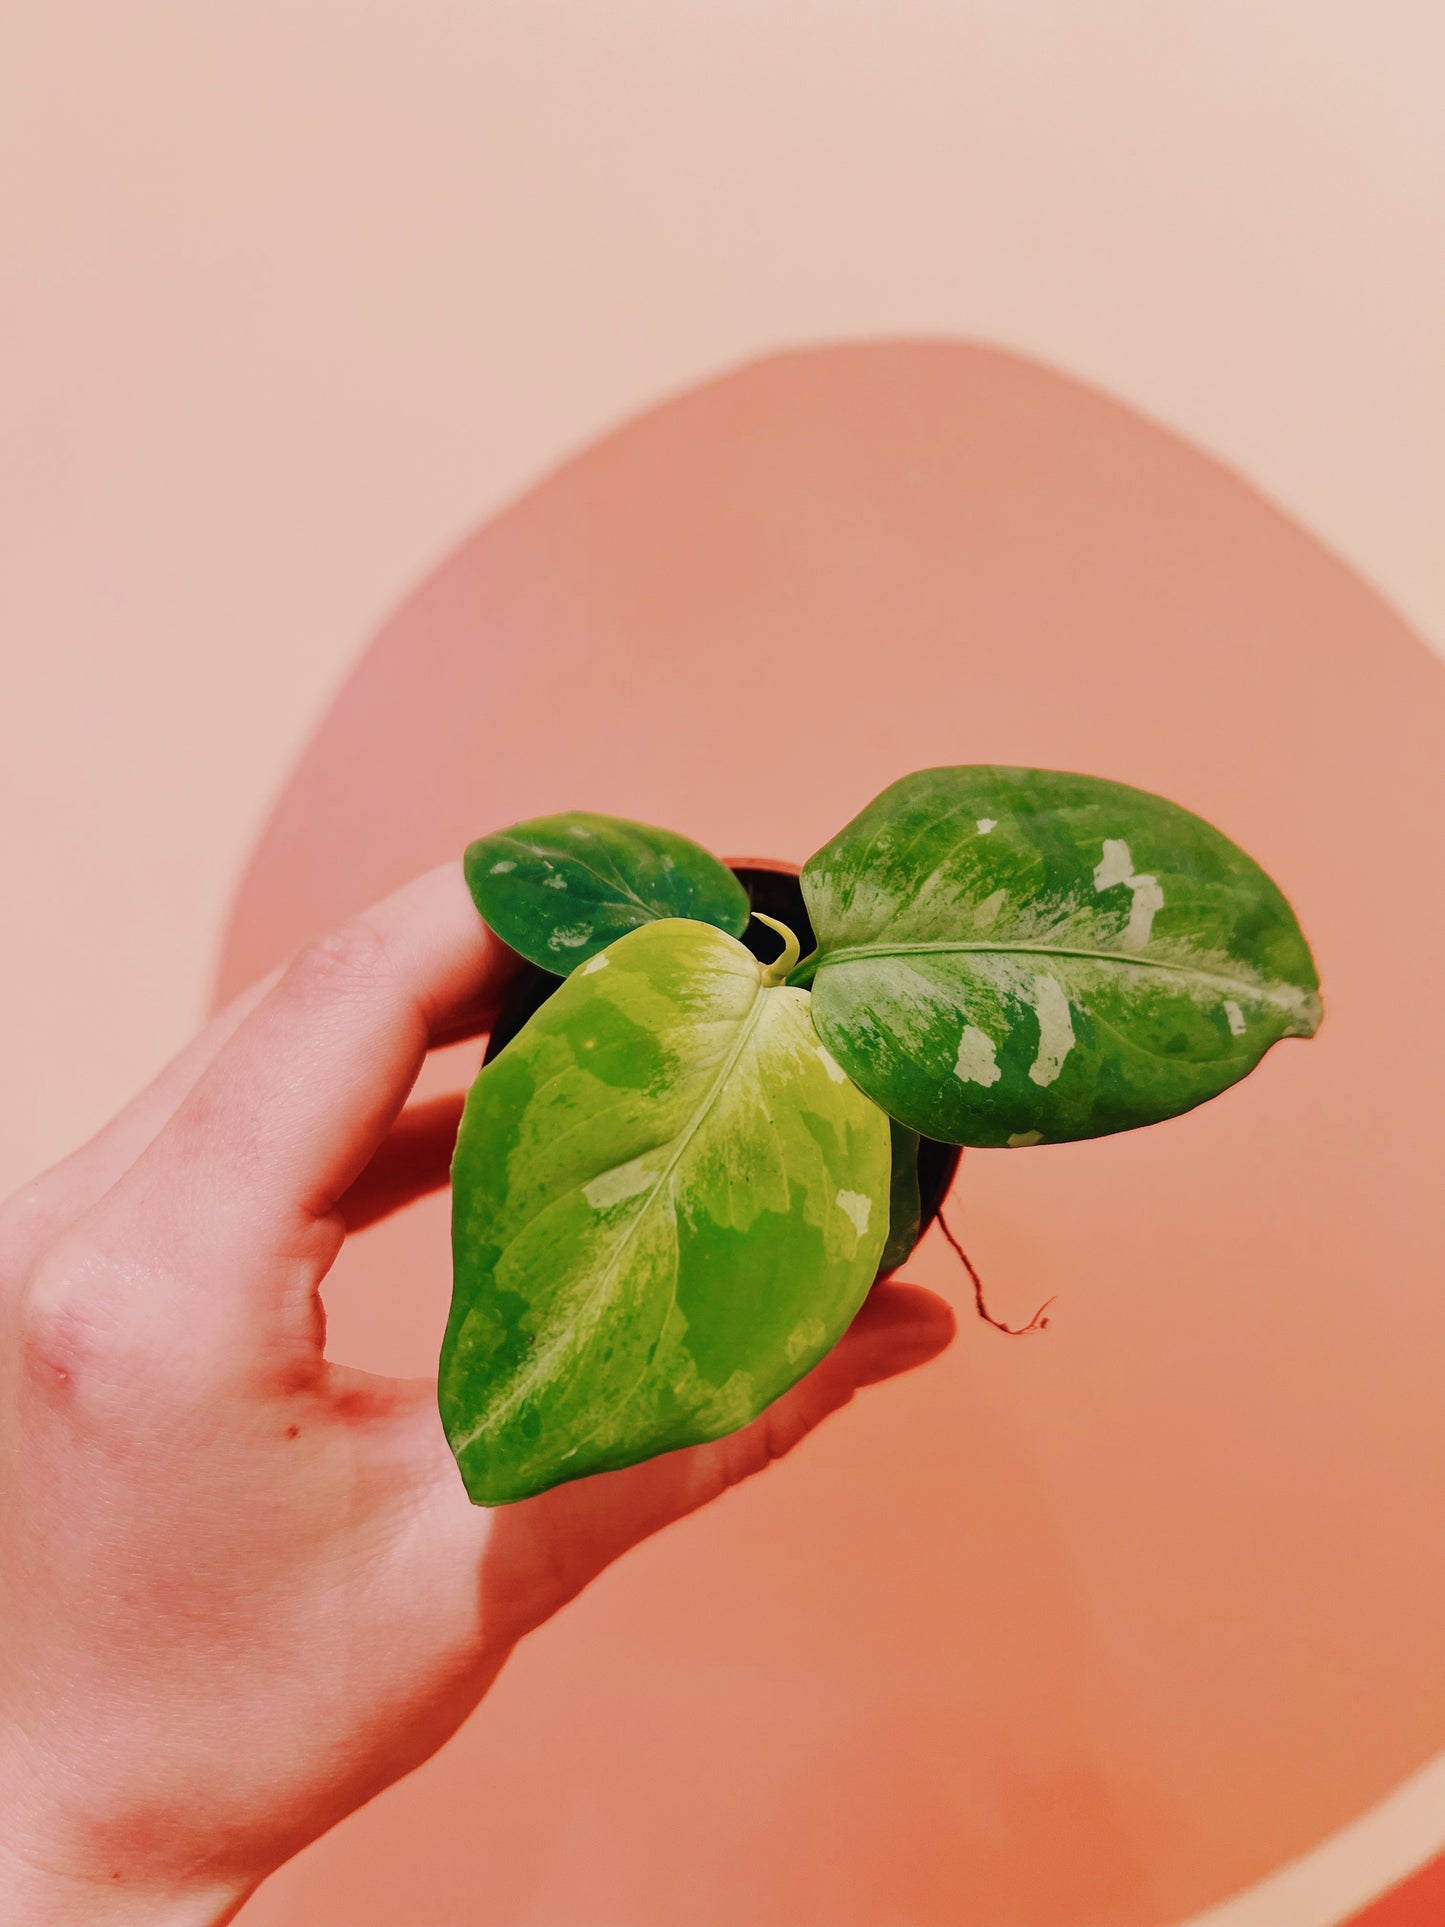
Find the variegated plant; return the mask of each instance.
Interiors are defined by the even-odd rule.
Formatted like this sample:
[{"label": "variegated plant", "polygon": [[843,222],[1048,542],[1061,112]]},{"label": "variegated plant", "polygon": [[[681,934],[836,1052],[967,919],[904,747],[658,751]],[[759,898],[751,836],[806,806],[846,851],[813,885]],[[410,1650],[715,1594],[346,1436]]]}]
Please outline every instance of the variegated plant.
[{"label": "variegated plant", "polygon": [[840,1337],[878,1272],[904,1261],[919,1231],[918,1140],[1017,1148],[1111,1133],[1168,1118],[1224,1091],[1283,1037],[1312,1035],[1321,1014],[1314,965],[1291,908],[1262,870],[1209,824],[1162,798],[1093,777],[967,766],[918,772],[891,786],[806,864],[800,879],[817,946],[804,962],[790,930],[772,964],[760,964],[739,940],[749,917],[746,896],[726,866],[677,834],[592,814],[542,818],[473,843],[464,864],[480,914],[519,953],[564,981],[472,1086],[453,1161],[454,1298],[441,1361],[440,1402],[447,1433],[472,1498],[491,1505],[738,1429],[793,1383]]}]

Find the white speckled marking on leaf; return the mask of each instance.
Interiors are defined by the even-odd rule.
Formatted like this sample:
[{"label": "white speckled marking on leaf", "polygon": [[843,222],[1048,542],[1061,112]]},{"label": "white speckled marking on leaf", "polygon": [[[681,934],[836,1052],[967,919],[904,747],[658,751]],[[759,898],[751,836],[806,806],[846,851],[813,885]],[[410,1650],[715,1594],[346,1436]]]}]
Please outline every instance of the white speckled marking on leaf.
[{"label": "white speckled marking on leaf", "polygon": [[1040,1032],[1037,1054],[1028,1072],[1030,1080],[1041,1087],[1051,1084],[1057,1077],[1074,1042],[1074,1037],[1068,997],[1058,980],[1048,973],[1038,973],[1034,979],[1033,987]]},{"label": "white speckled marking on leaf", "polygon": [[640,1159],[633,1159],[599,1175],[583,1186],[583,1194],[590,1207],[599,1211],[647,1191],[661,1176],[659,1170]]},{"label": "white speckled marking on leaf", "polygon": [[1154,917],[1164,905],[1163,892],[1155,877],[1148,875],[1134,875],[1129,843],[1121,839],[1106,839],[1103,844],[1103,855],[1094,872],[1094,888],[1099,891],[1122,885],[1130,889],[1132,897],[1129,919],[1120,939],[1122,946],[1132,950],[1143,950],[1149,943]]},{"label": "white speckled marking on leaf", "polygon": [[859,1238],[866,1233],[873,1201],[865,1194],[846,1190],[839,1190],[835,1202],[854,1226]]},{"label": "white speckled marking on leaf", "polygon": [[962,1033],[958,1049],[955,1071],[960,1080],[988,1086],[997,1082],[1002,1074],[996,1059],[996,1048],[992,1040],[974,1025],[966,1025]]}]

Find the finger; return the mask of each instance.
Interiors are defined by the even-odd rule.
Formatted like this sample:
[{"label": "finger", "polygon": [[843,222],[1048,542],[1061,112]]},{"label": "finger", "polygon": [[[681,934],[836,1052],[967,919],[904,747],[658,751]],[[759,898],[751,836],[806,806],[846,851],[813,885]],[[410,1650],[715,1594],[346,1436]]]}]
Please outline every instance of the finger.
[{"label": "finger", "polygon": [[[502,1638],[516,1639],[553,1613],[624,1551],[780,1460],[829,1416],[848,1404],[859,1389],[916,1368],[946,1350],[956,1330],[952,1308],[932,1291],[891,1280],[874,1288],[842,1340],[819,1365],[749,1426],[731,1436],[557,1488],[522,1503],[479,1515],[488,1526],[483,1573],[486,1617]],[[454,1533],[463,1540],[478,1533],[478,1508],[466,1508],[459,1477],[444,1483]]]},{"label": "finger", "polygon": [[[245,1018],[281,980],[284,964],[236,994],[134,1098],[89,1140],[28,1183],[7,1205],[7,1252],[21,1269],[68,1223],[95,1204],[155,1138]],[[496,1014],[496,994],[490,983],[484,983],[476,996],[463,1002],[440,1026],[430,1041],[433,1049],[485,1035]],[[410,1199],[403,1198],[385,1208],[392,1211]],[[374,1212],[363,1221],[369,1223],[385,1212]]]},{"label": "finger", "polygon": [[430,1039],[430,1049],[437,1049],[472,1040],[489,1033],[499,1013],[502,991],[520,966],[520,958],[492,934],[492,940],[502,960],[496,975],[488,977],[474,996],[464,1000],[458,1008],[439,1022]]},{"label": "finger", "polygon": [[465,1097],[458,1091],[406,1108],[363,1172],[337,1202],[349,1233],[359,1231],[447,1184]]},{"label": "finger", "polygon": [[957,1327],[956,1315],[947,1301],[930,1289],[891,1278],[871,1291],[839,1345],[816,1369],[820,1373],[836,1372],[856,1389],[896,1376],[936,1357],[954,1340]]},{"label": "finger", "polygon": [[699,1449],[702,1493],[697,1504],[750,1477],[787,1454],[825,1419],[849,1403],[859,1389],[892,1378],[928,1362],[946,1348],[956,1333],[956,1317],[947,1302],[928,1289],[891,1280],[874,1288],[838,1345],[808,1375],[739,1434]]},{"label": "finger", "polygon": [[154,1139],[242,1021],[279,980],[280,967],[236,995],[110,1122],[72,1153],[34,1179],[11,1204],[24,1214],[27,1257],[38,1253],[66,1225],[101,1198]]},{"label": "finger", "polygon": [[371,1160],[398,1115],[430,1045],[463,1018],[479,1022],[496,1005],[516,959],[488,930],[473,907],[458,864],[428,873],[299,953],[231,1035],[118,1189],[117,1210],[135,1204],[153,1221],[166,1218],[171,1269],[182,1274],[195,1262],[209,1278],[238,1276],[236,1265],[264,1263],[267,1254],[309,1258],[313,1250],[335,1246],[312,1235]]}]

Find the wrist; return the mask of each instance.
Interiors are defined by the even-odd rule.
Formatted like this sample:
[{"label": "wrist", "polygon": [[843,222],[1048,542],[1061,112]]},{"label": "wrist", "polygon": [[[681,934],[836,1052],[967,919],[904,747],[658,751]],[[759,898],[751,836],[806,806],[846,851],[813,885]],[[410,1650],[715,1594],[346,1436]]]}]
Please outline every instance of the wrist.
[{"label": "wrist", "polygon": [[233,1919],[249,1893],[217,1884],[170,1892],[138,1886],[120,1876],[114,1880],[51,1868],[27,1857],[0,1836],[0,1921],[24,1922],[26,1927],[222,1927]]}]

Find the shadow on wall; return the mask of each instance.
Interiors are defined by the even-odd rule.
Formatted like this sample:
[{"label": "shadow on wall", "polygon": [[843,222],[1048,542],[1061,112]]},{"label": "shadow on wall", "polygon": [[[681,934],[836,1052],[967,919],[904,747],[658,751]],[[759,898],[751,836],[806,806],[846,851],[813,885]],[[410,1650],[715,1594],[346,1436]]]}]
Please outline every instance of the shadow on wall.
[{"label": "shadow on wall", "polygon": [[[274,813],[240,892],[221,974],[229,991],[323,926],[499,824],[574,806],[665,822],[717,849],[801,859],[896,775],[934,763],[988,761],[1084,769],[1164,792],[1220,824],[1288,889],[1322,964],[1329,1019],[1310,1052],[1277,1051],[1248,1083],[1167,1126],[1102,1143],[969,1155],[955,1208],[1004,1315],[1059,1292],[1048,1336],[1017,1346],[970,1322],[944,1361],[864,1398],[771,1475],[629,1556],[521,1652],[486,1708],[445,1754],[288,1868],[251,1907],[257,1927],[472,1927],[480,1912],[506,1927],[958,1927],[1163,1927],[1259,1878],[1356,1815],[1445,1743],[1442,1299],[1433,1200],[1444,1144],[1435,1087],[1445,1032],[1433,961],[1445,940],[1440,873],[1445,827],[1445,674],[1374,594],[1236,477],[1105,397],[1024,360],[956,343],[889,343],[780,354],[673,400],[591,448],[466,542],[389,621],[333,704]],[[434,1364],[448,1293],[444,1199],[351,1243],[327,1294],[335,1354],[384,1371]],[[951,1254],[930,1239],[909,1272],[962,1300]],[[465,1080],[479,1053],[463,1049],[427,1075]]]}]

